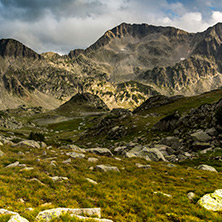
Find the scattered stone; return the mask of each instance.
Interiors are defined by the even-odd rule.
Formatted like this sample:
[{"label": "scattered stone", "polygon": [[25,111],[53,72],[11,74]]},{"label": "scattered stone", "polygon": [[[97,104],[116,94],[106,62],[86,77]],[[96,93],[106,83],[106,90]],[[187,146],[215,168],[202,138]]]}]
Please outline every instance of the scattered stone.
[{"label": "scattered stone", "polygon": [[36,141],[32,140],[26,140],[22,141],[14,145],[15,147],[19,147],[34,148],[38,148],[39,149],[40,148],[40,144]]},{"label": "scattered stone", "polygon": [[97,169],[104,172],[110,172],[111,171],[116,172],[120,172],[118,168],[114,166],[101,165],[97,165],[96,168]]},{"label": "scattered stone", "polygon": [[121,155],[124,151],[128,149],[127,146],[119,146],[121,147],[117,147],[114,149],[114,153],[118,155]]},{"label": "scattered stone", "polygon": [[54,182],[58,182],[70,180],[66,177],[58,176],[52,176],[54,177],[50,177],[53,181]]},{"label": "scattered stone", "polygon": [[153,194],[160,194],[167,197],[172,198],[172,195],[168,194],[166,194],[160,191],[155,191],[157,192],[153,192]]},{"label": "scattered stone", "polygon": [[34,170],[34,168],[32,167],[26,167],[22,169],[19,171],[21,172]]},{"label": "scattered stone", "polygon": [[95,181],[89,178],[86,178],[87,181],[93,184],[97,185],[98,183]]},{"label": "scattered stone", "polygon": [[121,159],[117,157],[114,157],[115,160],[120,161],[121,161]]},{"label": "scattered stone", "polygon": [[212,171],[213,172],[217,172],[217,171],[214,167],[204,164],[202,164],[198,166],[197,169],[201,170]]},{"label": "scattered stone", "polygon": [[66,155],[71,156],[73,158],[84,158],[85,156],[85,154],[74,152],[68,152],[70,153],[66,153]]},{"label": "scattered stone", "polygon": [[88,157],[88,162],[93,162],[94,163],[98,162],[98,158],[90,157],[89,159]]},{"label": "scattered stone", "polygon": [[113,155],[109,149],[105,148],[90,148],[92,149],[87,149],[87,151],[98,155],[106,156],[110,157],[113,156]]},{"label": "scattered stone", "polygon": [[170,168],[178,167],[174,164],[170,163],[166,165],[169,169]]},{"label": "scattered stone", "polygon": [[136,154],[131,152],[124,152],[124,155],[123,156],[127,158],[132,158],[136,157]]},{"label": "scattered stone", "polygon": [[41,148],[46,148],[47,146],[47,144],[42,141],[40,141],[40,144]]},{"label": "scattered stone", "polygon": [[19,161],[17,161],[15,162],[10,164],[5,167],[6,168],[10,168],[19,166],[20,162],[19,164]]},{"label": "scattered stone", "polygon": [[202,130],[199,130],[195,132],[196,133],[191,134],[191,138],[192,137],[194,141],[207,142],[211,140],[213,138],[207,134],[207,133]]},{"label": "scattered stone", "polygon": [[71,159],[70,158],[68,159],[63,161],[62,163],[66,164],[71,163]]},{"label": "scattered stone", "polygon": [[39,213],[35,219],[37,222],[44,221],[44,222],[48,222],[53,219],[58,218],[60,215],[65,214],[71,214],[75,216],[77,215],[92,216],[96,216],[97,218],[101,218],[101,209],[99,208],[81,208],[77,209],[67,208],[55,208],[53,209],[45,210]]},{"label": "scattered stone", "polygon": [[43,186],[47,186],[46,185],[36,178],[33,178],[28,181],[32,182],[36,182]]},{"label": "scattered stone", "polygon": [[217,130],[213,127],[211,128],[206,130],[206,133],[211,136],[217,136],[218,134]]},{"label": "scattered stone", "polygon": [[3,146],[3,144],[4,143],[0,142],[0,146]]},{"label": "scattered stone", "polygon": [[56,163],[55,159],[54,161],[53,159],[50,163],[50,166],[55,167],[57,166]]},{"label": "scattered stone", "polygon": [[211,147],[200,151],[200,154],[207,154],[205,153],[209,152],[213,151],[213,148]]},{"label": "scattered stone", "polygon": [[147,164],[148,165],[145,165],[139,163],[134,164],[139,168],[146,169],[151,169],[151,165]]},{"label": "scattered stone", "polygon": [[4,152],[0,150],[0,157],[4,156]]},{"label": "scattered stone", "polygon": [[207,194],[200,198],[198,202],[198,204],[208,210],[215,211],[221,211],[222,209],[222,189],[219,189],[217,190],[213,193]]},{"label": "scattered stone", "polygon": [[187,195],[187,196],[189,200],[193,200],[195,197],[196,196],[195,193],[191,192],[190,191]]}]

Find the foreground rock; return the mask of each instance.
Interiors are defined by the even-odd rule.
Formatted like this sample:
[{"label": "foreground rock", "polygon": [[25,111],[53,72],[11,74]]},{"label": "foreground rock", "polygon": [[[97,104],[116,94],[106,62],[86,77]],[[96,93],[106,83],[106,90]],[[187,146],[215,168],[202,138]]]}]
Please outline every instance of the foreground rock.
[{"label": "foreground rock", "polygon": [[71,216],[76,217],[84,215],[84,218],[82,217],[81,219],[86,219],[85,216],[88,217],[98,217],[94,220],[97,221],[111,222],[111,220],[101,219],[101,209],[99,208],[81,208],[77,209],[67,208],[56,208],[54,209],[46,210],[39,213],[36,218],[36,221],[41,221],[48,222],[53,219],[57,218],[61,215],[64,214],[68,214]]},{"label": "foreground rock", "polygon": [[217,190],[213,193],[207,194],[202,197],[198,202],[198,204],[208,210],[215,211],[221,211],[222,209],[222,189],[219,189]]},{"label": "foreground rock", "polygon": [[0,215],[11,215],[10,220],[9,218],[8,222],[28,222],[28,220],[22,217],[17,213],[12,211],[9,211],[5,209],[0,209]]}]

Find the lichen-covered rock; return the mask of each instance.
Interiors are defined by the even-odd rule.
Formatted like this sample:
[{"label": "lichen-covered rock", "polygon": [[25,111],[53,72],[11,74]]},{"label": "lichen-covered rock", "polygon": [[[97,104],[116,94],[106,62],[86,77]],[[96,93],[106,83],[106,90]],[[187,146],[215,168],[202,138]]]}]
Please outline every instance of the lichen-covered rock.
[{"label": "lichen-covered rock", "polygon": [[10,220],[9,218],[8,222],[28,222],[28,220],[22,217],[17,213],[12,211],[9,211],[5,209],[0,209],[0,215],[11,215]]},{"label": "lichen-covered rock", "polygon": [[18,214],[16,215],[12,215],[8,221],[9,222],[28,222],[28,220],[22,217]]},{"label": "lichen-covered rock", "polygon": [[82,215],[91,217],[94,216],[98,218],[101,218],[101,209],[99,208],[79,208],[75,209],[69,208],[55,208],[53,209],[45,210],[39,213],[35,219],[37,221],[42,221],[47,222],[55,218],[57,218],[61,215],[64,214],[68,214],[76,216],[77,215]]},{"label": "lichen-covered rock", "polygon": [[199,199],[198,204],[208,210],[215,211],[221,211],[222,209],[222,189],[219,189],[217,190],[213,193],[207,194],[200,198],[200,201]]}]

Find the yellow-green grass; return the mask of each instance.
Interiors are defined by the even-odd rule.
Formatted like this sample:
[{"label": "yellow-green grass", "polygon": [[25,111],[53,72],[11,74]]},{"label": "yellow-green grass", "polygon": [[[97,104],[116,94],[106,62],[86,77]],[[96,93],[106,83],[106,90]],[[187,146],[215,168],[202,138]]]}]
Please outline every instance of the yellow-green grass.
[{"label": "yellow-green grass", "polygon": [[[212,192],[216,189],[221,188],[222,180],[222,174],[197,170],[189,167],[189,163],[173,168],[169,168],[165,162],[148,162],[142,159],[123,159],[120,161],[113,158],[95,156],[99,159],[98,163],[89,163],[86,158],[96,155],[87,154],[85,159],[72,159],[71,164],[65,164],[61,162],[70,158],[64,154],[71,151],[67,149],[59,150],[58,148],[46,149],[47,155],[44,155],[42,149],[34,149],[30,150],[26,148],[1,147],[6,156],[0,157],[0,208],[5,208],[19,213],[32,222],[39,211],[55,207],[68,207],[72,208],[85,207],[102,207],[102,217],[111,219],[116,222],[124,222],[129,221],[133,222],[152,221],[222,221],[222,214],[208,211],[197,205],[197,200],[206,193]],[[88,169],[92,166],[95,167],[96,164],[108,164],[116,166],[120,169],[120,173],[111,172],[106,173]],[[34,170],[26,171],[19,171],[23,167],[5,168],[6,165],[16,161],[25,164],[30,167],[34,167]],[[59,176],[68,177],[69,181],[53,182],[50,176]],[[138,169],[134,163],[151,164],[151,169]],[[189,201],[186,194],[191,191],[197,195],[193,201]],[[158,191],[172,195],[172,198],[167,197],[160,194],[153,194]],[[96,185],[90,183],[85,178],[91,178],[99,183]],[[222,164],[218,161],[217,169],[222,172]],[[49,165],[53,158],[56,162],[56,166]],[[17,151],[21,151],[26,155],[19,155]],[[34,208],[34,211],[25,210],[30,207]],[[33,178],[37,178],[40,182],[30,180]],[[72,221],[66,218],[64,221]]]}]

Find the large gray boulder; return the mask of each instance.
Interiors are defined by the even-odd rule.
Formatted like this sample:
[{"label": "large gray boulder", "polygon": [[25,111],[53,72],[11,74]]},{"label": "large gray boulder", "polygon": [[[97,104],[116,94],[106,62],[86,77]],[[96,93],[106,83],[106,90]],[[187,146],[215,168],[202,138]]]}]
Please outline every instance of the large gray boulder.
[{"label": "large gray boulder", "polygon": [[213,193],[207,194],[200,198],[198,202],[198,204],[208,210],[213,211],[222,211],[222,189],[219,189],[217,190]]},{"label": "large gray boulder", "polygon": [[113,156],[113,155],[109,149],[105,148],[91,148],[86,150],[91,153],[93,153],[99,155],[106,156],[110,157]]},{"label": "large gray boulder", "polygon": [[218,172],[217,171],[214,167],[204,164],[202,164],[198,166],[197,169],[202,170],[214,172]]},{"label": "large gray boulder", "polygon": [[161,151],[156,148],[143,148],[140,152],[139,151],[137,156],[145,159],[149,161],[167,161],[161,152]]},{"label": "large gray boulder", "polygon": [[211,140],[213,138],[207,134],[207,133],[202,130],[199,130],[195,132],[196,133],[191,134],[191,138],[192,137],[194,141],[207,142]]}]

